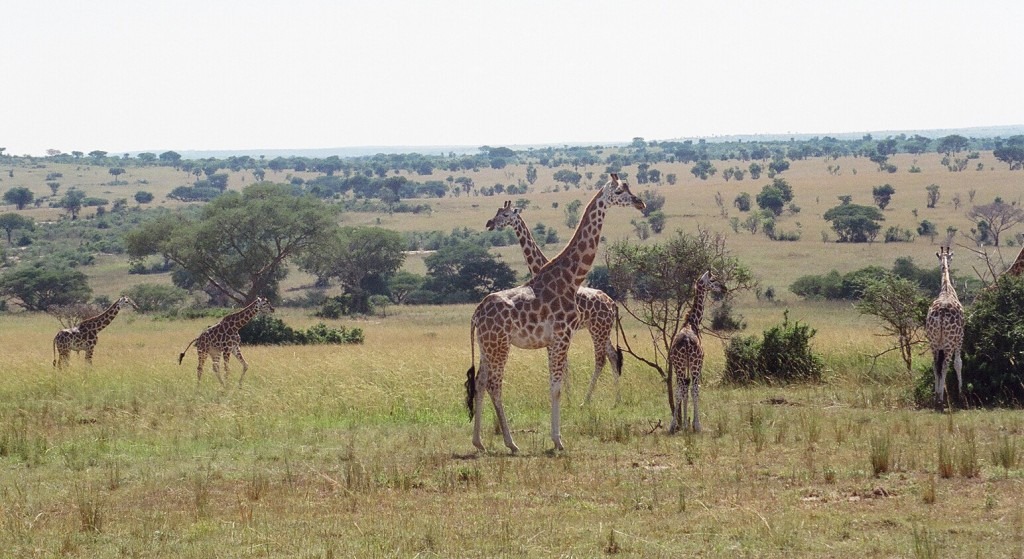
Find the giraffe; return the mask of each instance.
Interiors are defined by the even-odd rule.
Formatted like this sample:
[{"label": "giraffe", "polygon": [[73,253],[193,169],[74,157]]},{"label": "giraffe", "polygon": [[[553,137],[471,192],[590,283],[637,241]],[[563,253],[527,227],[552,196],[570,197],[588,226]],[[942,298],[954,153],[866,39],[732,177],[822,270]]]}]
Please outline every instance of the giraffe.
[{"label": "giraffe", "polygon": [[673,415],[669,432],[674,433],[680,430],[688,429],[691,425],[687,408],[691,389],[693,398],[693,412],[692,427],[694,432],[701,432],[699,416],[699,386],[704,356],[701,340],[701,325],[706,295],[709,289],[719,293],[725,290],[723,284],[712,271],[708,269],[693,283],[693,300],[690,309],[684,317],[682,327],[673,338],[669,353],[669,361],[674,372],[676,382]]},{"label": "giraffe", "polygon": [[583,217],[572,238],[563,250],[523,285],[487,295],[475,309],[471,322],[471,351],[475,352],[475,344],[480,344],[481,354],[478,375],[473,364],[466,373],[466,403],[474,422],[473,443],[478,450],[485,451],[481,437],[481,416],[484,388],[489,393],[501,428],[505,444],[513,454],[519,451],[509,430],[501,395],[504,370],[511,345],[529,350],[547,347],[551,405],[551,437],[557,451],[564,449],[560,433],[560,400],[563,380],[567,372],[567,352],[577,319],[575,295],[595,259],[606,212],[610,206],[632,206],[638,209],[644,209],[643,201],[631,193],[626,182],[613,173],[609,181],[595,195],[584,210]]},{"label": "giraffe", "polygon": [[130,306],[138,311],[137,305],[127,296],[122,296],[101,313],[95,316],[82,320],[77,326],[60,330],[56,335],[53,341],[53,348],[54,356],[53,365],[59,369],[69,363],[71,350],[78,352],[84,350],[86,362],[91,365],[95,347],[98,341],[98,333],[110,324],[122,308]]},{"label": "giraffe", "polygon": [[1015,260],[1006,271],[1003,272],[1003,275],[1015,276],[1019,276],[1024,274],[1024,247],[1018,254]]},{"label": "giraffe", "polygon": [[[579,323],[573,326],[575,331],[585,326],[590,332],[594,348],[595,366],[587,393],[582,405],[588,404],[590,400],[599,376],[604,367],[606,360],[610,362],[615,383],[617,404],[621,402],[621,394],[619,383],[621,373],[622,351],[611,344],[611,333],[618,317],[618,307],[613,299],[600,290],[581,286],[577,291],[575,297]],[[523,250],[525,260],[531,274],[537,274],[548,261],[536,242],[531,231],[523,219],[519,209],[511,207],[511,202],[507,201],[485,225],[488,230],[501,229],[509,225],[514,232]],[[567,395],[569,388],[569,377],[565,381]]]},{"label": "giraffe", "polygon": [[179,356],[179,366],[189,348],[195,343],[198,357],[197,376],[197,387],[200,383],[205,359],[209,355],[212,361],[214,372],[221,384],[225,387],[225,382],[219,371],[219,360],[223,355],[224,363],[224,377],[228,376],[228,363],[232,353],[242,364],[242,372],[239,378],[239,387],[249,366],[242,355],[239,347],[241,342],[239,331],[259,313],[271,313],[275,311],[266,297],[258,297],[242,309],[226,316],[218,323],[204,330],[197,338],[193,339]]},{"label": "giraffe", "polygon": [[964,333],[964,312],[950,278],[950,263],[953,254],[948,246],[942,246],[936,255],[940,262],[942,277],[940,293],[930,306],[926,317],[925,328],[933,356],[933,368],[935,376],[935,391],[936,405],[941,408],[945,402],[946,377],[951,359],[957,375],[958,390],[962,390],[961,349]]}]

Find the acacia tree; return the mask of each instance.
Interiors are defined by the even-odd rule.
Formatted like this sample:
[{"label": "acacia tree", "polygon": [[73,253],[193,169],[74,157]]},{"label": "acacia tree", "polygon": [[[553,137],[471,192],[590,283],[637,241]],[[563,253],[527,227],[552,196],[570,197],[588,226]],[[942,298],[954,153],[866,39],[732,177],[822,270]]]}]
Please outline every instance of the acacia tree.
[{"label": "acacia tree", "polygon": [[334,236],[326,240],[318,250],[305,252],[298,260],[300,268],[317,276],[319,283],[323,284],[333,278],[338,280],[344,292],[353,296],[356,310],[368,310],[369,294],[382,292],[391,278],[402,266],[405,256],[403,252],[405,244],[400,233],[376,227],[347,227],[338,229]]},{"label": "acacia tree", "polygon": [[72,220],[76,220],[83,206],[83,203],[86,196],[84,192],[77,189],[71,188],[60,201],[60,207],[64,209],[70,216]]},{"label": "acacia tree", "polygon": [[3,229],[6,233],[8,244],[12,244],[12,237],[13,231],[20,229],[32,230],[35,222],[30,218],[14,213],[5,213],[0,215],[0,229]]},{"label": "acacia tree", "polygon": [[23,210],[27,205],[31,203],[34,197],[32,191],[25,187],[15,187],[6,191],[3,196],[5,202],[15,205],[17,210]]},{"label": "acacia tree", "polygon": [[259,295],[276,296],[273,292],[277,282],[286,275],[285,261],[311,250],[318,250],[336,235],[337,228],[332,209],[310,195],[298,195],[291,185],[258,183],[245,188],[241,193],[234,191],[225,193],[203,208],[196,217],[179,214],[167,214],[146,224],[125,236],[125,246],[130,257],[137,259],[156,254],[179,265],[189,274],[214,292],[243,305]]},{"label": "acacia tree", "polygon": [[[968,212],[968,217],[979,224],[977,231],[984,232],[985,236],[991,239],[995,247],[1000,246],[1000,234],[1024,221],[1024,211],[1015,203],[1007,204],[997,197],[993,203],[974,206]],[[981,242],[987,239],[975,238],[974,241]]]},{"label": "acacia tree", "polygon": [[854,306],[861,314],[875,316],[882,322],[882,328],[885,334],[896,338],[896,345],[878,354],[875,358],[895,350],[899,351],[908,373],[912,371],[913,350],[914,346],[924,343],[922,330],[930,302],[915,282],[891,273],[886,273],[879,279],[866,279],[862,287],[861,298]]},{"label": "acacia tree", "polygon": [[626,352],[658,372],[666,386],[669,409],[674,409],[673,370],[667,357],[673,337],[679,329],[693,296],[693,282],[705,271],[711,269],[729,288],[724,304],[739,290],[748,289],[754,286],[754,281],[748,269],[727,251],[725,236],[701,230],[695,235],[678,231],[674,237],[661,244],[640,244],[624,240],[610,246],[607,252],[608,290],[615,294],[624,312],[648,330],[651,351],[632,347],[627,337],[623,337]]},{"label": "acacia tree", "polygon": [[30,311],[44,311],[53,306],[71,305],[85,303],[91,294],[87,279],[84,273],[65,266],[37,262],[32,264],[20,266],[0,277],[0,295],[15,299],[18,305]]}]

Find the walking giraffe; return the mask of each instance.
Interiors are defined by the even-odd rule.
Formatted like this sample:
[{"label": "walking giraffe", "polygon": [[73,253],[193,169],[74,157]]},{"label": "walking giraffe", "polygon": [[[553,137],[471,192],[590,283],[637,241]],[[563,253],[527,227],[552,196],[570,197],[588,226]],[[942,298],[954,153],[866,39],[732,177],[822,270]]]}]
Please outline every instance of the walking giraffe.
[{"label": "walking giraffe", "polygon": [[469,368],[465,385],[467,394],[466,403],[474,422],[473,445],[484,451],[481,435],[481,417],[484,388],[490,394],[506,445],[513,454],[519,451],[510,433],[502,401],[501,392],[505,365],[511,345],[526,349],[547,348],[550,380],[551,414],[551,437],[557,450],[563,449],[560,431],[560,402],[562,382],[567,372],[567,352],[577,319],[575,295],[595,259],[606,212],[610,206],[631,206],[643,210],[644,202],[631,193],[627,184],[612,173],[610,180],[590,201],[572,238],[561,252],[522,286],[487,295],[474,311],[471,322],[471,351],[475,351],[475,344],[480,344],[481,354],[478,375],[474,365]]},{"label": "walking giraffe", "polygon": [[[673,415],[669,431],[672,433],[692,427],[694,432],[701,432],[699,416],[699,386],[704,356],[701,340],[701,325],[706,295],[709,289],[721,294],[725,288],[712,271],[708,270],[695,281],[693,287],[693,300],[690,309],[684,317],[682,327],[675,335],[670,346],[669,357],[670,366],[675,373],[676,382]],[[693,417],[691,425],[688,413],[688,402],[691,390],[693,398]]]},{"label": "walking giraffe", "polygon": [[259,313],[272,313],[274,309],[266,297],[258,297],[242,309],[226,316],[218,323],[204,330],[197,338],[193,339],[179,356],[179,366],[189,348],[195,343],[198,355],[197,376],[197,387],[200,383],[205,359],[209,355],[212,361],[213,370],[221,384],[225,387],[225,382],[219,371],[219,360],[223,355],[224,363],[224,377],[228,377],[228,363],[232,353],[242,364],[242,372],[239,378],[240,387],[248,366],[240,350],[241,341],[239,331]]},{"label": "walking giraffe", "polygon": [[91,365],[95,347],[98,341],[98,333],[110,324],[122,308],[129,306],[137,310],[137,306],[128,296],[122,296],[101,313],[95,316],[83,320],[75,327],[60,330],[56,335],[53,341],[53,349],[54,355],[53,366],[62,369],[64,365],[69,364],[71,350],[78,352],[84,350],[86,363]]},{"label": "walking giraffe", "polygon": [[[574,326],[575,331],[585,326],[590,332],[594,348],[595,367],[583,405],[589,403],[597,381],[606,361],[610,361],[616,390],[616,403],[622,402],[619,381],[621,374],[622,352],[611,344],[611,333],[618,317],[618,308],[614,300],[602,291],[587,287],[581,287],[576,291],[575,299],[579,321]],[[488,230],[500,229],[510,225],[523,249],[525,261],[532,275],[536,275],[548,260],[537,244],[529,228],[523,219],[518,208],[511,208],[511,202],[506,202],[486,224]],[[566,393],[569,388],[569,377],[566,377]]]},{"label": "walking giraffe", "polygon": [[950,278],[950,264],[953,254],[948,246],[942,246],[937,254],[940,262],[942,278],[940,293],[930,306],[926,317],[925,328],[933,356],[933,369],[935,377],[935,391],[936,405],[941,408],[945,403],[946,377],[951,360],[957,375],[958,391],[962,389],[962,371],[961,349],[964,333],[964,312]]}]

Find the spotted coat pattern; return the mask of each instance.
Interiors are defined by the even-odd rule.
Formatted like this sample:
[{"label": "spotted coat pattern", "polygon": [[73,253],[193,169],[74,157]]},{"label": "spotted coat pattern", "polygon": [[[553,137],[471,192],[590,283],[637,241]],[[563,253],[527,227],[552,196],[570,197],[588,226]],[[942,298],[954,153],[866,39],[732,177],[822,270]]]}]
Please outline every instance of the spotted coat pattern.
[{"label": "spotted coat pattern", "polygon": [[[682,327],[673,338],[669,353],[669,362],[675,376],[675,390],[673,406],[673,415],[670,427],[670,433],[688,429],[692,426],[693,432],[701,432],[701,426],[699,416],[699,387],[704,357],[701,339],[701,325],[707,291],[724,292],[724,286],[714,273],[708,269],[695,281],[693,287],[693,300],[690,309],[684,317]],[[688,413],[688,401],[692,390],[693,411],[692,424]]]},{"label": "spotted coat pattern", "polygon": [[[208,355],[211,359],[214,372],[221,384],[225,385],[225,379],[228,375],[228,364],[230,355],[234,355],[242,363],[242,371],[238,381],[240,386],[248,368],[247,364],[240,350],[241,341],[239,331],[259,313],[272,313],[274,310],[267,298],[259,297],[242,309],[226,316],[218,323],[204,330],[197,338],[193,339],[179,356],[180,365],[189,348],[194,344],[197,350],[198,357],[197,374],[197,385],[201,380],[205,360]],[[222,356],[224,361],[224,378],[220,374],[219,361]]]},{"label": "spotted coat pattern", "polygon": [[53,341],[54,359],[52,365],[60,369],[69,363],[71,351],[79,352],[85,350],[85,361],[91,365],[95,348],[98,342],[98,333],[110,324],[121,309],[127,306],[137,309],[136,305],[128,296],[122,296],[100,314],[83,320],[76,327],[59,330]]},{"label": "spotted coat pattern", "polygon": [[527,349],[547,348],[551,404],[551,437],[557,450],[564,449],[560,433],[560,400],[563,380],[567,373],[567,351],[578,319],[575,296],[596,256],[601,230],[607,209],[612,206],[632,206],[639,209],[644,207],[643,201],[631,193],[627,184],[612,173],[611,179],[590,201],[572,238],[563,250],[523,285],[486,296],[476,308],[471,321],[471,348],[474,341],[480,346],[481,354],[478,374],[472,366],[466,374],[467,405],[474,420],[473,445],[484,451],[481,435],[481,413],[484,389],[490,394],[506,446],[514,453],[519,451],[510,433],[502,401],[501,390],[507,357],[512,346]]},{"label": "spotted coat pattern", "polygon": [[[574,330],[586,327],[590,333],[594,347],[595,367],[583,404],[589,403],[599,376],[605,365],[606,361],[610,362],[615,383],[617,404],[622,400],[618,381],[621,375],[621,353],[611,342],[611,334],[618,317],[618,309],[615,301],[601,290],[580,286],[575,295],[578,320]],[[537,244],[530,229],[522,217],[519,208],[512,208],[510,202],[506,202],[486,224],[488,231],[511,226],[523,250],[525,260],[531,274],[537,274],[549,260]],[[565,390],[568,395],[569,377],[565,378]]]},{"label": "spotted coat pattern", "polygon": [[935,404],[940,407],[945,404],[945,395],[946,377],[951,360],[957,376],[958,382],[958,390],[962,390],[962,369],[961,349],[964,333],[964,311],[950,279],[950,263],[953,255],[948,247],[941,247],[937,255],[941,264],[942,280],[940,293],[930,306],[926,317],[925,330],[933,356],[933,368],[935,376]]}]

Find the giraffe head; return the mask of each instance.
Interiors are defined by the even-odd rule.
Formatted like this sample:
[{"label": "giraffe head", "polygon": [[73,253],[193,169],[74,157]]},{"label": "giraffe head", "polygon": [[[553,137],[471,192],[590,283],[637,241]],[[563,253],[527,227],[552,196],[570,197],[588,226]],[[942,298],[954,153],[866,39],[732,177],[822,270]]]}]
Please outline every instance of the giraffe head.
[{"label": "giraffe head", "polygon": [[941,264],[948,266],[951,262],[953,254],[949,246],[941,246],[940,251],[936,253],[936,257],[937,256]]},{"label": "giraffe head", "polygon": [[726,290],[724,283],[709,269],[702,274],[696,281],[695,284],[706,291],[709,290],[715,293],[724,293]]},{"label": "giraffe head", "polygon": [[504,206],[500,207],[494,217],[486,222],[486,228],[491,231],[505,227],[514,224],[518,217],[520,209],[511,207],[511,201],[506,201]]},{"label": "giraffe head", "polygon": [[121,296],[115,303],[118,310],[122,310],[126,307],[130,307],[137,311],[140,309],[135,302],[127,296]]},{"label": "giraffe head", "polygon": [[274,312],[274,309],[269,300],[266,297],[260,296],[255,300],[255,308],[257,313],[270,314]]},{"label": "giraffe head", "polygon": [[625,180],[620,180],[617,173],[611,173],[609,182],[603,187],[601,197],[608,204],[614,206],[631,206],[642,211],[645,207],[645,203],[631,192],[627,183]]}]

